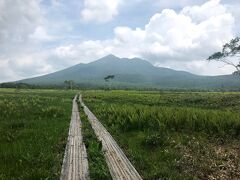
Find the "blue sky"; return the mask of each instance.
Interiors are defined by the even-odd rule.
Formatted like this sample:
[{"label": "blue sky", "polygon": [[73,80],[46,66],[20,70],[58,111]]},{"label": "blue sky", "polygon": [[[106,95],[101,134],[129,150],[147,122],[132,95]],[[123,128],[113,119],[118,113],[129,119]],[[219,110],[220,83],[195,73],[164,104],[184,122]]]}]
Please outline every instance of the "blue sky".
[{"label": "blue sky", "polygon": [[232,38],[238,36],[240,28],[239,22],[240,14],[239,10],[240,4],[239,0],[162,0],[133,0],[129,1],[125,0],[0,0],[0,69],[0,82],[15,80],[49,73],[80,63],[87,63],[109,54],[114,54],[120,57],[139,57],[147,60],[156,66],[161,66],[175,69],[188,71],[196,74],[211,75],[227,74],[233,71],[231,67],[215,62],[210,63],[205,60],[211,53],[221,50],[221,46]]}]

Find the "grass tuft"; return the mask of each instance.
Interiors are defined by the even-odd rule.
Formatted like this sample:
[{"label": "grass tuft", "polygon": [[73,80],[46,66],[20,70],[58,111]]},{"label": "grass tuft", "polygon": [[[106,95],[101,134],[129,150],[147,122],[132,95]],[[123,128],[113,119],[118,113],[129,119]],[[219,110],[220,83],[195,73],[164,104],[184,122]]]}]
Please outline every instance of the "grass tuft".
[{"label": "grass tuft", "polygon": [[94,132],[88,119],[83,110],[83,107],[79,104],[80,117],[82,122],[82,128],[83,136],[83,140],[86,146],[88,157],[89,168],[90,174],[90,178],[94,180],[110,180],[112,179],[103,153],[102,148],[102,144],[97,138]]}]

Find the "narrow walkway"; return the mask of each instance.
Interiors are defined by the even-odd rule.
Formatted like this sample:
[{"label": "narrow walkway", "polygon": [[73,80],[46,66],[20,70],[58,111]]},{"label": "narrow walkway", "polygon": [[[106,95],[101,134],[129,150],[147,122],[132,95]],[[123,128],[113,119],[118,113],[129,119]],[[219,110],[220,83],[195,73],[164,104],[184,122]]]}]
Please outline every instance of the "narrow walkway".
[{"label": "narrow walkway", "polygon": [[84,146],[81,130],[81,123],[78,108],[78,106],[76,101],[77,95],[73,100],[72,114],[71,119],[69,130],[68,140],[66,145],[64,158],[62,168],[60,179],[61,180],[90,180],[89,176],[88,163],[86,149],[85,144]]},{"label": "narrow walkway", "polygon": [[113,180],[139,180],[143,179],[141,177],[128,159],[116,142],[110,134],[95,116],[88,108],[88,107],[84,105],[81,95],[80,94],[79,99],[81,104],[84,108],[84,111],[88,117],[89,120],[99,140],[102,142],[104,154]]}]

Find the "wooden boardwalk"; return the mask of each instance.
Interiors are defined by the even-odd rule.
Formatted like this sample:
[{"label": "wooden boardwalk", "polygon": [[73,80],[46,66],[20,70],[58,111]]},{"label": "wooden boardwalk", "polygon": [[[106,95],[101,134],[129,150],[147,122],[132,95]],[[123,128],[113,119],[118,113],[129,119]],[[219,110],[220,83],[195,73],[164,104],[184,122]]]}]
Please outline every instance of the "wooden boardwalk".
[{"label": "wooden boardwalk", "polygon": [[102,142],[104,154],[113,180],[140,180],[142,179],[138,172],[136,170],[123,152],[116,142],[110,134],[95,116],[88,108],[88,107],[84,105],[81,95],[80,94],[79,99],[81,104],[84,108],[84,111],[88,117],[89,120],[99,140]]},{"label": "wooden boardwalk", "polygon": [[78,106],[76,101],[77,95],[73,100],[72,114],[71,119],[69,130],[68,140],[66,145],[64,158],[62,168],[60,179],[61,180],[90,180],[89,176],[88,163],[86,149],[85,144],[84,146],[81,130],[81,123],[78,108]]}]

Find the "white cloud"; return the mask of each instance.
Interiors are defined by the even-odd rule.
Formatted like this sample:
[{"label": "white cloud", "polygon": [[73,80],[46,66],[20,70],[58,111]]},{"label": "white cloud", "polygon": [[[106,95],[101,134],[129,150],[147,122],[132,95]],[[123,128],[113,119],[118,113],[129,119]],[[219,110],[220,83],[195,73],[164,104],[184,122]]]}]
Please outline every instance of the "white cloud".
[{"label": "white cloud", "polygon": [[0,56],[0,67],[1,71],[0,82],[5,82],[3,81],[9,80],[14,81],[12,80],[17,80],[29,77],[29,75],[34,76],[50,73],[54,71],[56,67],[55,63],[53,64],[49,61],[48,56],[49,58],[49,53],[42,52],[40,53],[35,53],[22,55],[18,54],[18,56],[7,57],[5,56]]},{"label": "white cloud", "polygon": [[[138,54],[148,59],[152,59],[154,61],[167,61],[172,59],[182,61],[202,60],[212,53],[220,49],[222,45],[231,39],[234,35],[233,29],[234,27],[234,18],[231,13],[228,12],[227,9],[216,0],[212,0],[200,6],[196,6],[184,8],[181,12],[177,13],[174,10],[166,9],[152,17],[149,22],[142,31],[145,36],[140,44],[144,44],[143,49],[139,50]],[[127,39],[131,42],[129,32],[124,35],[129,38]],[[131,34],[139,33],[138,31],[132,29]],[[139,42],[134,45],[138,46]]]},{"label": "white cloud", "polygon": [[112,20],[114,16],[118,15],[118,9],[121,2],[121,0],[84,0],[84,8],[81,12],[81,15],[84,21],[88,22],[91,21],[95,21],[99,23],[104,23]]},{"label": "white cloud", "polygon": [[0,67],[1,71],[0,76],[0,82],[2,82],[6,81],[6,79],[16,80],[20,77],[10,68],[8,63],[9,61],[8,59],[2,56],[0,58]]},{"label": "white cloud", "polygon": [[172,68],[176,70],[183,70],[194,73],[204,75],[213,75],[226,74],[230,74],[236,70],[234,68],[230,66],[226,66],[226,65],[220,62],[211,62],[204,60],[183,61],[180,61],[170,60],[172,61],[160,62],[155,63],[155,66],[170,68]]},{"label": "white cloud", "polygon": [[145,44],[144,50],[140,50],[140,55],[148,59],[151,59],[157,62],[174,60],[183,61],[201,60],[207,58],[207,56],[214,52],[219,50],[224,43],[231,39],[234,35],[233,29],[234,27],[234,18],[220,2],[216,0],[212,0],[200,6],[196,6],[184,8],[180,13],[176,13],[175,11],[167,9],[158,14],[154,15],[144,29],[146,36],[142,44]]},{"label": "white cloud", "polygon": [[55,58],[59,59],[64,62],[65,67],[68,66],[72,65],[75,63],[82,62],[86,63],[97,59],[95,58],[101,57],[105,55],[109,54],[112,52],[112,48],[111,46],[112,42],[104,41],[85,41],[81,43],[76,45],[72,44],[64,46],[61,46],[54,49],[52,54]]},{"label": "white cloud", "polygon": [[[231,67],[223,67],[221,64],[204,61],[210,54],[221,49],[222,45],[234,36],[237,24],[236,22],[238,11],[233,11],[235,7],[220,3],[218,0],[212,0],[200,5],[188,6],[179,11],[169,9],[165,9],[158,13],[154,14],[143,28],[132,28],[125,26],[119,26],[114,29],[114,37],[106,40],[90,40],[60,45],[55,48],[46,48],[37,46],[35,49],[42,49],[35,52],[31,47],[33,43],[52,40],[55,37],[50,36],[44,26],[44,19],[39,4],[40,0],[0,0],[0,68],[2,69],[0,73],[0,81],[12,80],[49,73],[82,62],[90,62],[111,53],[121,57],[141,57],[148,60],[156,65],[182,70],[186,70],[198,74],[223,74],[232,72]],[[95,21],[99,23],[107,22],[117,15],[119,6],[122,0],[85,0],[82,14],[82,18],[86,21]],[[59,3],[55,0],[52,0],[52,3]]]},{"label": "white cloud", "polygon": [[225,6],[220,4],[220,0],[212,0],[206,3],[201,6],[188,6],[183,9],[181,13],[185,15],[189,16],[196,22],[200,22],[209,19],[209,18],[223,14],[227,12],[226,8]]},{"label": "white cloud", "polygon": [[[174,64],[178,64],[183,70],[188,70],[195,73],[204,74],[208,73],[213,74],[224,73],[224,69],[213,71],[212,70],[207,71],[203,60],[207,58],[212,53],[221,49],[222,45],[231,39],[234,35],[233,29],[235,25],[233,16],[224,5],[221,4],[219,0],[211,0],[200,6],[188,6],[178,13],[170,9],[166,9],[152,16],[150,20],[143,29],[140,28],[132,29],[128,27],[116,27],[114,31],[115,35],[114,39],[102,41],[88,41],[80,43],[76,45],[71,45],[70,49],[66,48],[64,52],[64,56],[66,59],[66,51],[75,57],[85,57],[82,59],[93,59],[98,58],[109,53],[115,54],[121,57],[131,57],[136,56],[145,58],[153,63],[162,64],[163,66],[170,65],[170,67],[180,69]],[[225,73],[229,73],[229,69],[226,69]]]},{"label": "white cloud", "polygon": [[[53,69],[51,65],[45,60],[50,55],[40,53],[35,49],[41,49],[41,42],[51,41],[55,37],[49,36],[44,25],[45,21],[43,13],[40,6],[40,0],[0,0],[0,70],[1,68],[0,77],[0,81],[15,80],[22,78],[28,77],[30,75],[37,75],[51,72]],[[36,51],[34,54],[33,51]]]},{"label": "white cloud", "polygon": [[34,41],[39,41],[37,42],[46,41],[51,41],[56,39],[56,37],[51,36],[47,33],[46,29],[42,26],[38,26],[34,29],[36,30],[31,34],[30,33],[29,38],[33,40]]},{"label": "white cloud", "polygon": [[0,47],[2,51],[12,51],[20,48],[22,44],[26,44],[26,42],[28,39],[30,34],[34,32],[37,26],[41,23],[42,19],[42,14],[40,9],[38,0],[30,0],[32,1],[24,0],[1,0],[0,3]]},{"label": "white cloud", "polygon": [[226,7],[232,14],[235,18],[235,25],[234,29],[238,37],[239,35],[240,37],[240,10],[239,12],[240,7],[240,3],[238,0],[238,5],[235,1],[236,4],[227,4],[225,5]]}]

